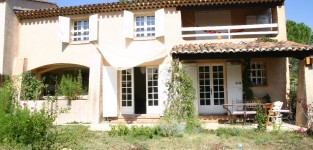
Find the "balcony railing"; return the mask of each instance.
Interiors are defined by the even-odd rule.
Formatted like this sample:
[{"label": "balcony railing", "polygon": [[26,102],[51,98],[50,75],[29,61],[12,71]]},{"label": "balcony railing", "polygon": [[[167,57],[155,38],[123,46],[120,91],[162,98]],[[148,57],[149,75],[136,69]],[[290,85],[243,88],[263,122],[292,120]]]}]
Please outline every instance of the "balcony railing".
[{"label": "balcony railing", "polygon": [[216,37],[232,39],[232,36],[236,36],[255,35],[273,35],[278,34],[278,33],[277,29],[273,29],[279,27],[277,23],[274,24],[267,24],[247,25],[243,25],[223,26],[217,26],[197,27],[183,27],[182,30],[182,37]]}]

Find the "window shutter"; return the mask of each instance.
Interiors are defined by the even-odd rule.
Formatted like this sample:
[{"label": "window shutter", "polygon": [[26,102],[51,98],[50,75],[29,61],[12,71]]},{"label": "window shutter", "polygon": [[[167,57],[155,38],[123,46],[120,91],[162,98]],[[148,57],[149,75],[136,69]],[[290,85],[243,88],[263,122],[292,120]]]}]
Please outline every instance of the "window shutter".
[{"label": "window shutter", "polygon": [[195,90],[196,98],[195,102],[194,100],[194,105],[196,109],[196,113],[198,116],[198,101],[199,103],[198,92],[197,88],[198,86],[198,80],[197,65],[195,64],[183,64],[184,69],[185,67],[186,72],[192,80],[193,86]]},{"label": "window shutter", "polygon": [[93,14],[95,15],[91,15],[89,18],[89,41],[97,41],[98,35],[98,14]]},{"label": "window shutter", "polygon": [[65,43],[69,43],[70,33],[70,18],[61,16],[59,16],[59,37],[60,41]]},{"label": "window shutter", "polygon": [[103,117],[117,117],[118,114],[117,109],[118,108],[117,101],[117,70],[114,68],[110,66],[106,66],[104,67],[103,68],[103,90],[103,94],[102,98],[103,104]]},{"label": "window shutter", "polygon": [[160,9],[156,11],[155,13],[155,17],[156,33],[156,37],[164,36],[165,19],[165,13],[164,9]]},{"label": "window shutter", "polygon": [[134,36],[134,14],[132,12],[124,10],[124,18],[125,34],[126,38],[133,38]]}]

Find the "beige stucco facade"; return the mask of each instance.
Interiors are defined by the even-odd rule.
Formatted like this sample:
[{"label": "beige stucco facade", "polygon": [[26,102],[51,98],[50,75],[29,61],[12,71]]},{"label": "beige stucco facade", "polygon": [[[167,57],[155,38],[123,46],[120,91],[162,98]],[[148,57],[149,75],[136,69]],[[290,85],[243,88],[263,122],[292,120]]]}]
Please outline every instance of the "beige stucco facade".
[{"label": "beige stucco facade", "polygon": [[[121,52],[126,51],[146,50],[150,51],[165,50],[168,55],[160,59],[147,61],[136,66],[142,67],[157,66],[165,64],[167,59],[171,58],[170,52],[174,46],[179,44],[202,43],[241,42],[239,41],[253,41],[257,38],[240,38],[240,35],[235,39],[223,39],[197,40],[194,38],[182,38],[182,33],[181,29],[182,25],[188,26],[188,22],[185,18],[189,16],[193,20],[194,14],[172,8],[164,8],[164,35],[158,37],[146,39],[132,38],[127,38],[125,34],[125,20],[123,11],[98,13],[98,40],[91,42],[71,42],[67,43],[61,42],[59,33],[60,29],[58,17],[54,17],[18,20],[12,9],[6,10],[6,17],[14,18],[3,21],[0,17],[0,23],[6,22],[5,25],[0,24],[0,30],[5,29],[7,32],[0,32],[0,41],[5,41],[0,43],[0,57],[4,58],[2,66],[0,62],[0,68],[4,73],[11,74],[18,74],[28,71],[34,71],[39,76],[44,73],[49,71],[67,66],[83,66],[89,68],[89,83],[88,100],[81,100],[73,105],[71,109],[80,109],[80,111],[72,110],[70,112],[71,117],[62,115],[68,122],[75,121],[98,123],[105,119],[102,113],[103,109],[103,101],[108,99],[102,90],[104,85],[103,82],[103,67],[110,66],[100,50],[96,48],[96,44],[104,50]],[[262,97],[269,94],[274,102],[278,100],[286,102],[286,96],[289,86],[289,75],[288,60],[284,57],[278,58],[252,58],[252,60],[265,62],[266,70],[267,85],[252,88],[255,96]],[[285,20],[285,10],[284,6],[271,7],[273,23],[278,23],[278,34],[272,37],[278,40],[287,40]],[[244,17],[246,12],[258,13],[264,11],[264,8],[257,10],[250,9],[242,10],[231,10],[232,14],[231,19],[232,25],[245,25]],[[118,115],[121,115],[121,71],[117,71],[117,95],[116,93]],[[231,59],[221,59],[217,60],[208,59],[204,60],[194,60],[185,63],[194,63],[198,65],[218,63],[225,65]],[[155,14],[153,13],[160,9],[147,9],[130,11],[136,15]],[[71,24],[74,20],[81,19],[87,19],[91,14],[84,15],[64,16],[71,18]],[[5,2],[0,3],[0,11],[4,11]],[[67,122],[61,119],[62,123]],[[241,62],[244,58],[239,58]],[[64,102],[61,103],[66,107]],[[78,117],[82,114],[83,117]]]},{"label": "beige stucco facade", "polygon": [[19,42],[18,40],[20,36],[20,23],[18,19],[15,14],[14,9],[24,10],[35,9],[49,8],[53,8],[57,7],[55,4],[39,2],[23,0],[10,0],[6,1],[0,2],[0,12],[1,10],[0,18],[1,16],[0,23],[0,32],[1,30],[0,37],[0,74],[13,74],[14,63],[15,61],[14,60],[18,57],[19,49]]}]

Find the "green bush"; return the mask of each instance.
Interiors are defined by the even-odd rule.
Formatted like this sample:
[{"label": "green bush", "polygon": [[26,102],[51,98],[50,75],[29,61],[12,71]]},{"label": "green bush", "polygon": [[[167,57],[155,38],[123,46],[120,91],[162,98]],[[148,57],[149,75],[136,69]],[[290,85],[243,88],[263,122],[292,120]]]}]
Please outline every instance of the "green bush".
[{"label": "green bush", "polygon": [[21,98],[25,100],[38,100],[42,94],[42,92],[45,87],[45,86],[42,81],[37,80],[34,74],[30,72],[26,72],[28,73],[23,74],[22,79],[22,83]]},{"label": "green bush", "polygon": [[262,102],[258,101],[258,105],[256,117],[258,126],[257,125],[257,130],[260,131],[266,131],[267,127],[267,115],[263,113],[263,109],[262,108],[261,103]]},{"label": "green bush", "polygon": [[132,126],[130,129],[130,135],[134,137],[144,137],[152,139],[157,136],[159,135],[159,129],[155,127],[141,126],[140,127],[136,126]]},{"label": "green bush", "polygon": [[178,122],[174,121],[162,121],[158,126],[161,135],[167,137],[179,137],[183,136],[185,128],[185,126],[179,124]]},{"label": "green bush", "polygon": [[120,125],[114,126],[115,125],[111,126],[111,130],[107,133],[111,136],[121,136],[128,135],[129,133],[129,128],[125,125]]},{"label": "green bush", "polygon": [[82,77],[81,72],[80,70],[77,76],[78,77],[73,77],[73,76],[69,74],[63,75],[61,80],[59,84],[59,85],[55,86],[57,87],[57,95],[61,95],[65,96],[68,100],[72,100],[79,99],[79,97],[82,93],[83,92],[82,81]]},{"label": "green bush", "polygon": [[0,116],[4,116],[3,115],[8,113],[12,113],[14,105],[13,100],[13,85],[10,78],[9,77],[5,77],[5,81],[4,82],[0,88]]}]

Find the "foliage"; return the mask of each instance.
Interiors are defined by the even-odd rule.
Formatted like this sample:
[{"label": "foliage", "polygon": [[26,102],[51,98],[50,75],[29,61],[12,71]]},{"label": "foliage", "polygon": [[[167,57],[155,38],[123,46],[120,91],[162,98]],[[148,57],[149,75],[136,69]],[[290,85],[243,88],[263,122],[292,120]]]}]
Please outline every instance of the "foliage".
[{"label": "foliage", "polygon": [[278,40],[269,38],[270,37],[262,37],[257,39],[256,38],[256,42],[274,42],[274,43],[278,42]]},{"label": "foliage", "polygon": [[[53,110],[50,110],[49,107],[44,107],[43,109],[37,110],[34,108],[28,108],[26,102],[21,106],[14,102],[13,99],[12,93],[14,93],[13,83],[7,80],[4,85],[0,87],[1,91],[0,97],[1,101],[0,112],[0,143],[4,143],[13,147],[26,146],[32,149],[49,149],[52,144],[54,143],[53,140],[55,134],[54,131],[53,121],[55,120],[56,115]],[[11,109],[7,109],[8,106]]]},{"label": "foliage", "polygon": [[245,59],[244,62],[244,68],[242,76],[243,87],[244,97],[245,100],[249,100],[253,98],[253,94],[252,89],[251,90],[252,85],[250,77],[250,59]]},{"label": "foliage", "polygon": [[42,89],[43,90],[45,86],[42,81],[36,79],[35,75],[31,72],[26,72],[28,73],[23,74],[22,79],[22,83],[21,98],[25,100],[38,100],[42,93]]},{"label": "foliage", "polygon": [[260,101],[258,101],[257,115],[256,116],[258,126],[257,127],[258,131],[264,132],[265,130],[266,132],[267,126],[267,116],[263,111],[262,106]]},{"label": "foliage", "polygon": [[79,97],[82,93],[83,92],[82,81],[82,77],[80,69],[77,76],[78,77],[73,77],[72,75],[68,74],[62,76],[62,78],[60,82],[57,86],[57,95],[62,95],[66,97],[66,99],[71,100],[79,99]]},{"label": "foliage", "polygon": [[111,136],[124,136],[129,134],[129,128],[125,125],[120,125],[114,126],[115,125],[111,126],[111,130],[107,133]]},{"label": "foliage", "polygon": [[180,125],[179,123],[175,121],[171,121],[167,122],[166,121],[162,121],[158,126],[159,126],[160,132],[161,135],[167,137],[179,137],[183,136],[184,132],[184,126]]},{"label": "foliage", "polygon": [[293,41],[298,43],[307,44],[312,44],[312,29],[303,23],[297,23],[293,21],[289,20],[288,19],[286,23],[287,29],[287,38],[289,41]]},{"label": "foliage", "polygon": [[194,102],[196,99],[195,89],[194,89],[191,78],[189,77],[187,73],[182,66],[179,66],[179,62],[176,60],[174,61],[173,61],[171,66],[169,70],[169,72],[171,76],[170,80],[166,83],[168,90],[167,88],[168,94],[168,99],[166,103],[165,104],[164,116],[162,120],[170,124],[173,123],[170,121],[178,122],[176,123],[186,122],[187,124],[187,128],[192,128],[195,126],[200,126],[199,120],[198,119],[196,115],[195,109]]},{"label": "foliage", "polygon": [[0,88],[0,116],[3,116],[5,114],[12,113],[13,111],[14,106],[13,99],[13,85],[11,79],[7,76],[6,75],[4,82]]}]

